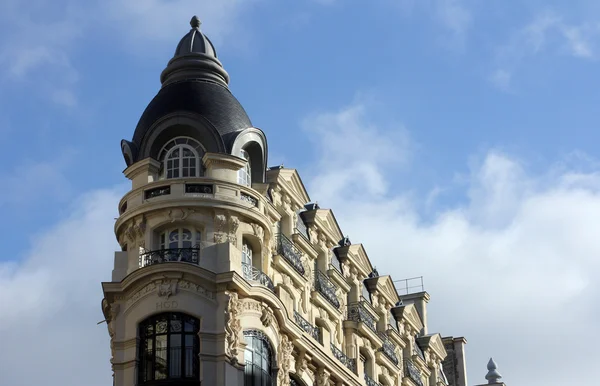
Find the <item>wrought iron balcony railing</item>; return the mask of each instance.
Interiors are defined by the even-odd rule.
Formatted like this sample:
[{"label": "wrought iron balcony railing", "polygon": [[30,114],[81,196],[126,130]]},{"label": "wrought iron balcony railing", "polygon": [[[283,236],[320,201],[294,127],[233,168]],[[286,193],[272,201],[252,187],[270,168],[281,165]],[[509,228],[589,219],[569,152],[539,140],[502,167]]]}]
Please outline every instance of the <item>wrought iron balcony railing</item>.
[{"label": "wrought iron balcony railing", "polygon": [[405,370],[405,376],[408,376],[413,382],[419,386],[424,386],[421,376],[421,372],[420,371],[410,359],[406,359],[404,360]]},{"label": "wrought iron balcony railing", "polygon": [[356,359],[354,359],[350,358],[339,349],[332,343],[331,344],[331,350],[335,358],[338,360],[354,373],[356,373]]},{"label": "wrought iron balcony railing", "polygon": [[198,245],[192,248],[181,248],[163,249],[150,251],[140,254],[139,259],[139,268],[150,265],[171,262],[182,262],[194,264],[199,264],[200,249]]},{"label": "wrought iron balcony railing", "polygon": [[306,332],[314,338],[315,340],[320,341],[319,336],[319,329],[315,326],[314,326],[309,322],[301,316],[301,314],[296,311],[294,311],[294,319],[296,323],[297,324]]},{"label": "wrought iron balcony railing", "polygon": [[336,294],[338,288],[325,274],[318,270],[316,270],[315,281],[315,289],[325,297],[329,303],[333,305],[337,309],[341,306],[338,298]]},{"label": "wrought iron balcony railing", "polygon": [[278,253],[284,257],[286,261],[288,261],[296,271],[302,275],[306,274],[305,273],[305,269],[301,262],[302,252],[284,235],[280,233],[277,236]]},{"label": "wrought iron balcony railing", "polygon": [[396,355],[396,346],[390,339],[387,334],[382,332],[378,332],[379,337],[382,339],[383,345],[378,351],[381,351],[389,359],[396,365],[400,364],[398,358]]},{"label": "wrought iron balcony railing", "polygon": [[242,264],[243,277],[247,280],[251,282],[256,282],[267,287],[272,291],[274,291],[274,285],[271,279],[263,272],[259,269],[252,266],[248,264]]},{"label": "wrought iron balcony railing", "polygon": [[425,360],[424,354],[423,352],[416,341],[416,338],[414,343],[413,350],[413,355],[417,355],[418,356],[423,360]]},{"label": "wrought iron balcony railing", "polygon": [[374,332],[376,333],[376,322],[375,318],[371,313],[366,307],[364,301],[361,301],[349,304],[348,309],[348,320],[352,320],[358,322],[362,322]]},{"label": "wrought iron balcony railing", "polygon": [[381,386],[380,384],[370,377],[368,376],[366,372],[365,371],[364,378],[367,386]]}]

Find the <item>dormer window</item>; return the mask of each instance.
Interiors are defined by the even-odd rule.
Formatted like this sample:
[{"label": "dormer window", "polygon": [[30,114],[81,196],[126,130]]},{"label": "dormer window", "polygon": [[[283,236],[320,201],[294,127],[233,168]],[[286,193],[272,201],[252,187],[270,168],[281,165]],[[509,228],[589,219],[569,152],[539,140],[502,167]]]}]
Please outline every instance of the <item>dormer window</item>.
[{"label": "dormer window", "polygon": [[159,153],[159,160],[161,163],[161,178],[171,179],[172,178],[198,177],[202,175],[202,168],[201,161],[204,151],[200,143],[191,138],[185,137],[179,137],[170,141],[163,147]]},{"label": "dormer window", "polygon": [[244,167],[238,171],[238,183],[242,185],[249,186],[251,186],[251,167],[250,156],[248,152],[242,148],[241,153],[241,157],[246,160],[246,163]]}]

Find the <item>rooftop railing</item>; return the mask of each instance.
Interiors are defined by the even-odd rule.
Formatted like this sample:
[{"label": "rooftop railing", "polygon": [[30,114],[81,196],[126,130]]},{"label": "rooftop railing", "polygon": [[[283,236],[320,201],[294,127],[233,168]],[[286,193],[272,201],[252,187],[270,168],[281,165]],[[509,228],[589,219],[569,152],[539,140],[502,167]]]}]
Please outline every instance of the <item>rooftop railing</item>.
[{"label": "rooftop railing", "polygon": [[283,256],[285,260],[289,262],[296,271],[302,275],[306,274],[305,273],[305,269],[301,262],[302,253],[299,248],[294,245],[292,241],[288,239],[285,235],[279,233],[277,236],[278,253]]},{"label": "rooftop railing", "polygon": [[418,277],[414,277],[400,280],[395,280],[394,283],[397,292],[400,296],[419,292],[423,292],[424,290],[423,275]]},{"label": "rooftop railing", "polygon": [[156,264],[171,262],[181,262],[195,264],[199,264],[200,249],[198,245],[191,248],[178,248],[162,249],[150,251],[140,254],[139,259],[139,268]]}]

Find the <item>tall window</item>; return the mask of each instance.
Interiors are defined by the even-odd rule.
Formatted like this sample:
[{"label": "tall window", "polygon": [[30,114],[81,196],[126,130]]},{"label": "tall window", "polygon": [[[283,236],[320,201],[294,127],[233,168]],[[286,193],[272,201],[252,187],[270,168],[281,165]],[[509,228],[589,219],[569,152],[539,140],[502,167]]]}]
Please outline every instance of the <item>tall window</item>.
[{"label": "tall window", "polygon": [[242,185],[251,186],[251,172],[250,157],[247,151],[242,149],[241,152],[241,157],[245,159],[247,161],[244,167],[238,171],[238,183]]},{"label": "tall window", "polygon": [[247,242],[246,240],[243,241],[242,250],[242,264],[249,266],[252,266],[252,258],[253,252],[251,247]]},{"label": "tall window", "polygon": [[198,367],[199,344],[198,339],[199,323],[197,319],[182,313],[163,313],[149,318],[140,323],[139,328],[140,343],[139,350],[139,385],[160,380],[183,380],[188,379],[193,380],[198,379],[199,374]]},{"label": "tall window", "polygon": [[245,377],[244,386],[273,386],[272,375],[272,359],[273,357],[270,342],[264,333],[256,330],[249,330],[244,332],[245,341],[247,345],[245,351]]},{"label": "tall window", "polygon": [[201,164],[201,158],[204,152],[202,146],[196,141],[190,138],[184,137],[179,137],[170,141],[163,147],[159,153],[159,160],[162,164],[162,178],[198,177],[202,175]]}]

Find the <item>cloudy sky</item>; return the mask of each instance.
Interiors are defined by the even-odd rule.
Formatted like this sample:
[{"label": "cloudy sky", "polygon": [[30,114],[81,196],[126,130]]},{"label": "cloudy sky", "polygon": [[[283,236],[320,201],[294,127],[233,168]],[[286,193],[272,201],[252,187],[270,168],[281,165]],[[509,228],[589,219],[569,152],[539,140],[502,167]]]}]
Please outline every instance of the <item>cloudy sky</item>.
[{"label": "cloudy sky", "polygon": [[0,208],[4,250],[0,254],[0,385],[100,386],[111,385],[108,336],[100,309],[101,281],[109,280],[116,242],[112,232],[118,201],[127,188],[119,141],[130,138],[143,109],[159,89],[159,76],[195,13],[203,20],[202,30],[212,39],[231,78],[231,89],[269,140],[270,164],[298,168],[312,199],[334,210],[343,230],[354,243],[362,242],[380,273],[389,273],[396,279],[423,275],[430,300],[430,331],[466,337],[470,386],[484,382],[486,362],[493,355],[508,386],[593,384],[600,356],[594,346],[599,340],[594,332],[600,313],[600,238],[600,161],[597,105],[600,94],[600,2],[593,0],[218,0],[126,0],[1,0],[0,5],[0,171]]}]

